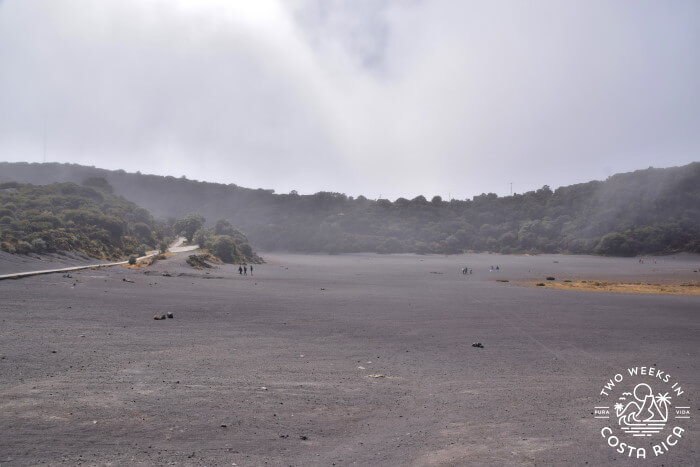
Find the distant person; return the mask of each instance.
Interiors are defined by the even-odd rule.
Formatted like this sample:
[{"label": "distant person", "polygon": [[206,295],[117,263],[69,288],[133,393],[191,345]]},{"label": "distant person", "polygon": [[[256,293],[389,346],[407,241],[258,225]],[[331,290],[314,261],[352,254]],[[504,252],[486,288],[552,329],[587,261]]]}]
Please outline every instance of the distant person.
[{"label": "distant person", "polygon": [[496,271],[499,271],[500,269],[499,265],[496,266]]},{"label": "distant person", "polygon": [[250,271],[252,277],[253,275],[253,265],[250,265]]},{"label": "distant person", "polygon": [[239,266],[239,275],[242,275],[243,274],[243,270],[242,266]]},{"label": "distant person", "polygon": [[248,276],[247,275],[247,267],[245,264],[243,267],[244,273],[244,275]]}]

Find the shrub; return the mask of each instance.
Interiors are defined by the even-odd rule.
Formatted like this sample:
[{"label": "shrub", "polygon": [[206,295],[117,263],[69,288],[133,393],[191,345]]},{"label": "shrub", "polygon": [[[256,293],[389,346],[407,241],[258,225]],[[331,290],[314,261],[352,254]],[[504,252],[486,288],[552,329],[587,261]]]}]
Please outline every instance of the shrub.
[{"label": "shrub", "polygon": [[29,243],[25,241],[19,240],[21,241],[18,241],[15,247],[16,252],[22,254],[27,254],[31,252],[32,250],[32,245]]},{"label": "shrub", "polygon": [[41,238],[37,238],[33,240],[32,239],[31,246],[32,251],[39,253],[46,251],[47,247],[47,246],[46,242],[42,239]]},{"label": "shrub", "polygon": [[131,265],[135,265],[137,260],[137,257],[133,255],[131,255],[128,260],[128,264]]},{"label": "shrub", "polygon": [[625,256],[634,256],[638,251],[638,246],[635,240],[619,233],[609,233],[602,237],[595,249],[596,253],[604,255]]}]

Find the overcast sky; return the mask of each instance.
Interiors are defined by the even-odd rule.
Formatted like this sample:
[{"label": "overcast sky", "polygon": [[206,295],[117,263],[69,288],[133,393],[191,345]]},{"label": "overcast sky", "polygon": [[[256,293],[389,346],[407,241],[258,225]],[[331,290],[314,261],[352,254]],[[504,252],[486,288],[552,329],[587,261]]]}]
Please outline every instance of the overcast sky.
[{"label": "overcast sky", "polygon": [[485,192],[508,194],[511,181],[515,192],[599,179],[620,171],[685,164],[700,158],[700,1],[587,0],[519,1],[245,0],[0,0],[0,161],[43,161],[45,135],[47,160],[175,176],[304,193],[326,190],[388,198],[441,195],[462,198]]}]

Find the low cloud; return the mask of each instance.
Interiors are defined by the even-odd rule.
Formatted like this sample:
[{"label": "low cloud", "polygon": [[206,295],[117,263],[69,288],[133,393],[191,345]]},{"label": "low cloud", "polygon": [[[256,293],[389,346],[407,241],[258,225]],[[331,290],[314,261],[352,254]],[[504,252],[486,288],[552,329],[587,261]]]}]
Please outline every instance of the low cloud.
[{"label": "low cloud", "polygon": [[389,197],[437,194],[461,198],[484,192],[507,193],[511,181],[516,191],[579,182],[637,168],[683,164],[696,159],[700,145],[700,53],[700,4],[693,2],[656,3],[570,2],[275,1],[244,2],[179,0],[175,1],[5,0],[0,7],[0,159],[38,161],[46,159],[201,179],[309,193],[321,190]]}]

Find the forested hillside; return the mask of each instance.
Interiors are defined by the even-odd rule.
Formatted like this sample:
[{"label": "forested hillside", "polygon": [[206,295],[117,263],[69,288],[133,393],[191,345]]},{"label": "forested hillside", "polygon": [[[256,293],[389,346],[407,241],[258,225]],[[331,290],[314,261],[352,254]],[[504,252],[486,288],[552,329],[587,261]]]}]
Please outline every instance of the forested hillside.
[{"label": "forested hillside", "polygon": [[10,182],[0,184],[0,250],[16,253],[40,253],[50,251],[81,251],[95,257],[105,259],[116,259],[128,254],[145,254],[146,250],[152,250],[163,237],[163,226],[158,226],[149,212],[133,203],[111,193],[111,187],[97,180],[96,186],[82,186],[71,183],[57,183],[41,186]]},{"label": "forested hillside", "polygon": [[468,200],[443,200],[439,197],[389,200],[370,200],[363,197],[352,198],[339,193],[322,192],[312,195],[276,194],[271,190],[254,189],[168,177],[128,173],[67,164],[0,163],[0,181],[43,183],[58,181],[81,182],[89,177],[104,177],[118,193],[163,217],[179,217],[194,211],[210,219],[226,218],[247,234],[253,244],[260,248],[310,252],[378,252],[457,253],[469,250],[517,253],[557,252],[626,255],[666,253],[679,251],[700,252],[700,162],[661,170],[652,168],[612,176],[605,181],[595,181],[553,189],[546,186],[538,190],[506,197],[486,193]]},{"label": "forested hillside", "polygon": [[212,229],[204,229],[205,218],[196,214],[190,214],[179,219],[157,220],[145,209],[113,193],[113,189],[104,178],[90,177],[81,186],[70,182],[49,184],[40,186],[15,182],[0,183],[0,250],[20,254],[65,251],[80,251],[97,258],[106,259],[119,259],[128,256],[144,256],[148,250],[159,249],[164,251],[175,236],[183,235],[190,241],[196,240],[198,244],[225,262],[234,263],[259,263],[263,261],[253,250],[246,236],[225,219],[220,219]]}]

